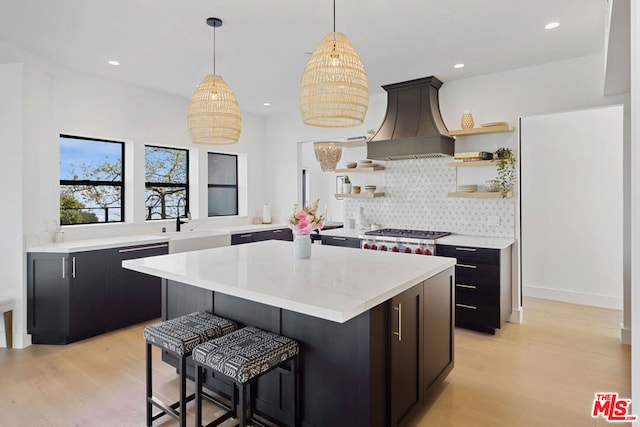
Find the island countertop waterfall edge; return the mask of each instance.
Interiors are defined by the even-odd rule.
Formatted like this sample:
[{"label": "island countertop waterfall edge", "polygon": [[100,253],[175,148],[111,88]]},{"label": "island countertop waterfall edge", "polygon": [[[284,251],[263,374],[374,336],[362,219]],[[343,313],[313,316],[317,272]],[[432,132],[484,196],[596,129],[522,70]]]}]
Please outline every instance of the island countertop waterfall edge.
[{"label": "island countertop waterfall edge", "polygon": [[[454,366],[454,259],[438,257],[374,252],[329,246],[313,246],[311,260],[294,260],[292,243],[280,241],[267,241],[248,244],[125,261],[123,267],[163,278],[163,318],[172,318],[184,313],[204,309],[236,321],[241,325],[251,325],[288,336],[299,341],[301,348],[300,395],[300,417],[302,426],[368,426],[407,425]],[[287,380],[278,378],[282,373],[273,372],[258,380],[255,408],[268,419],[278,422],[285,419],[293,406],[288,400]],[[204,379],[207,387],[222,396],[229,396],[232,390],[229,381],[211,373]],[[164,354],[162,359],[175,366],[177,362]],[[187,375],[193,378],[193,367],[189,365]],[[398,339],[397,331],[402,331],[402,340]]]}]

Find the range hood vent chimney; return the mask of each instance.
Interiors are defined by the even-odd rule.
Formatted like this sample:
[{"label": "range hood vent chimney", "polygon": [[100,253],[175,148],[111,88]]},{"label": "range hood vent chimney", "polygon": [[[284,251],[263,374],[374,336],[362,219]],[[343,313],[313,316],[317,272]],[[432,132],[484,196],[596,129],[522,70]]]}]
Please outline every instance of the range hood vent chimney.
[{"label": "range hood vent chimney", "polygon": [[382,86],[387,91],[388,99],[386,115],[380,128],[367,144],[367,158],[377,160],[396,160],[447,157],[454,155],[454,139],[449,135],[448,130],[444,123],[439,109],[438,92],[443,83],[434,76]]}]

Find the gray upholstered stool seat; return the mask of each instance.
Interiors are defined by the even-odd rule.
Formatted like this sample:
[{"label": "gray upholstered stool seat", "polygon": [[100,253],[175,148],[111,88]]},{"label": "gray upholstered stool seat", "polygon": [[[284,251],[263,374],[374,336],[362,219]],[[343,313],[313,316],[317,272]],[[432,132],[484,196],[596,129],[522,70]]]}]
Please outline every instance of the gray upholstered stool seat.
[{"label": "gray upholstered stool seat", "polygon": [[[253,327],[246,327],[199,345],[193,350],[192,357],[196,367],[196,426],[202,426],[202,416],[201,405],[203,369],[210,369],[233,379],[238,387],[240,400],[239,405],[240,414],[239,418],[240,426],[244,427],[253,414],[247,404],[247,385],[260,376],[276,368],[281,368],[292,375],[294,410],[291,425],[297,425],[297,356],[299,352],[299,345],[295,340],[270,332]],[[236,416],[235,402],[233,402],[231,411],[209,425],[216,425],[224,419]],[[291,369],[285,369],[283,364],[291,360]]]},{"label": "gray upholstered stool seat", "polygon": [[[195,398],[195,394],[186,397],[186,360],[196,346],[210,339],[217,338],[237,329],[237,325],[232,321],[219,317],[207,312],[202,311],[189,314],[148,326],[144,330],[143,334],[146,341],[146,404],[147,426],[151,426],[153,421],[166,414],[174,418],[180,422],[180,426],[186,426],[186,404]],[[152,384],[152,365],[151,348],[152,344],[175,355],[180,361],[179,371],[180,379],[180,400],[168,406],[153,395]],[[152,405],[160,409],[160,413],[152,416]]]}]

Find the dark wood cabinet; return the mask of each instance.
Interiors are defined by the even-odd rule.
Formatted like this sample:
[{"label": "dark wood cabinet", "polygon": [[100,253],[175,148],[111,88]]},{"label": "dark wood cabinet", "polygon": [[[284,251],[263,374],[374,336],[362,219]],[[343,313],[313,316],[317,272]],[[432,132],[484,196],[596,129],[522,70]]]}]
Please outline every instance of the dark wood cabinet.
[{"label": "dark wood cabinet", "polygon": [[108,276],[107,271],[108,267],[104,260],[109,258],[110,251],[98,251],[64,254],[37,253],[28,255],[28,278],[27,295],[28,299],[27,322],[28,331],[32,336],[33,344],[65,344],[97,334],[106,332],[106,292]]},{"label": "dark wood cabinet", "polygon": [[69,326],[69,341],[75,341],[106,332],[107,328],[107,294],[110,266],[105,260],[109,258],[110,251],[106,250],[95,251],[70,254],[71,271],[68,275],[69,279],[68,285],[70,289]]},{"label": "dark wood cabinet", "polygon": [[108,320],[108,329],[112,330],[135,324],[161,316],[161,279],[156,277],[122,268],[122,260],[168,254],[168,244],[162,242],[161,244],[139,245],[113,249],[111,256],[111,280],[108,298],[109,303]]},{"label": "dark wood cabinet", "polygon": [[423,335],[424,328],[423,287],[422,283],[391,299],[389,314],[391,319],[390,352],[390,384],[391,394],[390,410],[391,426],[401,425],[412,416],[415,410],[421,409],[425,391],[423,385],[424,378]]},{"label": "dark wood cabinet", "polygon": [[[163,279],[163,320],[198,310],[207,310],[238,322],[241,326],[251,325],[285,335],[297,340],[301,346],[300,412],[303,425],[332,426],[403,426],[415,421],[415,416],[423,411],[428,397],[454,367],[454,346],[453,269],[449,269],[344,323],[337,323],[168,280]],[[257,412],[276,422],[286,419],[291,409],[287,387],[289,381],[281,381],[279,372],[274,371],[259,379],[255,392]],[[207,372],[205,379],[205,386],[222,396],[229,396],[232,389],[229,381]],[[178,361],[167,354],[163,354],[164,361],[176,367]],[[193,367],[188,363],[187,374],[193,378]]]},{"label": "dark wood cabinet", "polygon": [[346,247],[356,248],[360,248],[360,239],[353,237],[334,236],[328,235],[321,235],[321,241],[323,245],[328,245]]},{"label": "dark wood cabinet", "polygon": [[70,253],[27,253],[27,330],[32,336],[32,342],[36,344],[65,344],[160,316],[161,282],[159,278],[123,269],[121,263],[123,259],[168,253],[168,244],[163,244]]},{"label": "dark wood cabinet", "polygon": [[509,315],[511,306],[511,252],[510,247],[505,249],[494,249],[463,246],[437,245],[436,252],[438,256],[456,257],[457,261],[456,268],[455,299],[455,322],[457,326],[493,333],[503,325]]},{"label": "dark wood cabinet", "polygon": [[291,229],[287,228],[280,229],[268,230],[253,232],[231,234],[231,245],[243,244],[268,240],[280,240],[293,241],[293,235]]}]

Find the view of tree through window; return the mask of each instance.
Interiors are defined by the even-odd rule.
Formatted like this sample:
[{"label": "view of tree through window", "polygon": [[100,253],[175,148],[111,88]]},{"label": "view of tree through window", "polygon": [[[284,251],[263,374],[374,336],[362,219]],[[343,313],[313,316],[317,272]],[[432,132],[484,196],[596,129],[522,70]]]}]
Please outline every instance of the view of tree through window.
[{"label": "view of tree through window", "polygon": [[120,222],[124,221],[124,144],[120,142],[61,135],[60,140],[60,224],[65,225],[89,223]]},{"label": "view of tree through window", "polygon": [[238,186],[237,163],[237,155],[214,153],[208,153],[208,217],[238,215]]},{"label": "view of tree through window", "polygon": [[188,152],[188,150],[146,145],[145,150],[145,203],[147,220],[174,218],[178,215],[185,216],[189,210]]}]

